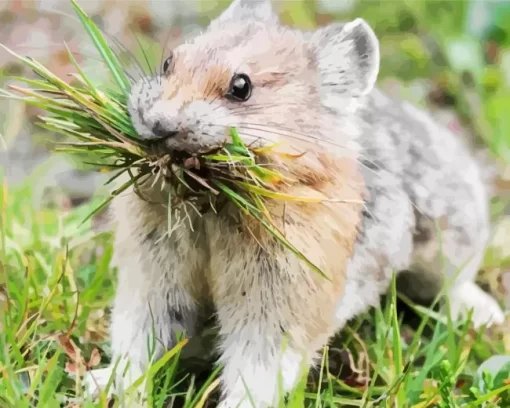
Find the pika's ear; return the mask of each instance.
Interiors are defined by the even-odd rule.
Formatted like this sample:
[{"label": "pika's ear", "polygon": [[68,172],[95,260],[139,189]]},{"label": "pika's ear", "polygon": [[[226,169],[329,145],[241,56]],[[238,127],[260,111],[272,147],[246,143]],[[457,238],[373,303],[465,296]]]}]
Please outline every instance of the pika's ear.
[{"label": "pika's ear", "polygon": [[362,19],[358,18],[348,23],[334,23],[318,30],[313,34],[311,40],[323,88],[337,94],[347,94],[351,96],[360,96],[369,93],[374,87],[379,71],[380,56],[379,49],[379,43],[371,27]]},{"label": "pika's ear", "polygon": [[218,28],[222,25],[229,22],[241,22],[249,20],[255,20],[270,23],[278,23],[278,16],[273,9],[271,0],[233,0],[231,4],[223,11],[221,15],[212,21],[209,26],[210,29]]}]

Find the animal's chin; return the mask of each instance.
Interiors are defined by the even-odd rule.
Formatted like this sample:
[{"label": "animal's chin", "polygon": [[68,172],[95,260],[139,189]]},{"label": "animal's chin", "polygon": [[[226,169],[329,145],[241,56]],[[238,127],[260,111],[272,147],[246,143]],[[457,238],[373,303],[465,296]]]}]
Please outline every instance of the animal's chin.
[{"label": "animal's chin", "polygon": [[214,153],[221,149],[224,146],[219,144],[205,146],[205,145],[186,143],[175,143],[170,140],[163,140],[151,143],[152,151],[157,155],[164,155],[168,154],[172,157],[185,159],[187,158],[200,156]]},{"label": "animal's chin", "polygon": [[167,149],[167,153],[174,157],[184,157],[182,158],[198,157],[202,156],[216,153],[221,150],[222,146],[210,146],[208,147],[199,147],[193,148],[195,147],[169,148]]}]

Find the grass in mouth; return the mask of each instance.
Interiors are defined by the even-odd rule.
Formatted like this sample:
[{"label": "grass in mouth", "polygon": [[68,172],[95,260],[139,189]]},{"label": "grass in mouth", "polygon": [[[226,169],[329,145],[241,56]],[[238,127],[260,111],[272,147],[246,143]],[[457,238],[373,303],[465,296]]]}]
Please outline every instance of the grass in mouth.
[{"label": "grass in mouth", "polygon": [[[195,157],[180,158],[169,154],[156,155],[145,141],[139,138],[131,122],[127,109],[127,104],[130,82],[119,60],[93,21],[75,1],[71,0],[74,9],[92,41],[111,73],[115,86],[107,90],[92,83],[79,66],[69,50],[68,55],[76,70],[72,75],[76,79],[77,85],[71,85],[60,79],[43,65],[30,57],[23,57],[4,47],[10,53],[33,70],[39,79],[15,78],[29,87],[10,86],[10,91],[0,89],[0,95],[21,100],[45,111],[47,115],[41,115],[39,125],[48,130],[69,136],[77,141],[61,143],[57,150],[69,153],[86,153],[88,157],[94,157],[94,165],[117,172],[110,181],[127,172],[130,180],[112,192],[109,198],[86,218],[91,217],[106,206],[115,196],[133,186],[137,192],[137,185],[147,176],[163,176],[170,181],[173,197],[169,197],[169,234],[172,229],[173,198],[184,197],[188,200],[206,194],[209,198],[224,197],[237,206],[244,214],[254,218],[281,244],[305,262],[315,271],[327,279],[326,275],[288,240],[271,219],[264,203],[267,199],[286,200],[319,203],[323,199],[295,197],[278,192],[278,187],[286,182],[285,177],[273,169],[260,165],[259,158],[275,147],[271,146],[258,149],[244,145],[235,128],[230,129],[231,142],[216,152]],[[196,191],[190,184],[200,185],[200,191]]]}]

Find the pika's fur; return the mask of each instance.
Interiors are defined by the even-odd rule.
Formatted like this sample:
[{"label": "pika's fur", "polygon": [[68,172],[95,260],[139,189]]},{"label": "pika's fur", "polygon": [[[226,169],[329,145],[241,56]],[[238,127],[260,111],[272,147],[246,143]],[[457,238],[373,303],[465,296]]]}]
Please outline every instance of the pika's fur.
[{"label": "pika's fur", "polygon": [[[142,190],[151,200],[143,201],[132,191],[117,197],[111,209],[117,224],[115,255],[119,276],[111,329],[113,357],[131,361],[126,377],[116,385],[121,389],[132,383],[148,365],[147,339],[155,332],[156,357],[175,344],[175,330],[184,330],[191,337],[200,328],[202,311],[214,307],[220,329],[222,408],[251,406],[245,383],[257,407],[273,406],[278,400],[278,377],[281,373],[284,392],[289,392],[296,384],[303,368],[312,365],[319,349],[354,316],[379,303],[379,298],[388,288],[393,271],[406,271],[401,288],[414,298],[432,299],[459,268],[463,268],[448,292],[455,318],[473,307],[475,324],[501,323],[505,317],[497,302],[473,283],[489,235],[488,198],[477,164],[459,140],[421,111],[407,103],[393,100],[374,88],[379,68],[379,46],[372,29],[362,20],[332,24],[313,32],[302,32],[280,24],[269,0],[237,0],[200,35],[175,49],[161,76],[145,78],[133,87],[130,102],[131,119],[140,135],[170,148],[194,153],[221,146],[228,126],[236,126],[244,142],[282,143],[291,153],[307,152],[301,158],[287,161],[288,172],[299,181],[288,187],[289,194],[322,196],[333,200],[324,204],[270,203],[271,215],[280,222],[289,240],[331,277],[326,281],[298,260],[295,255],[275,244],[261,229],[242,227],[236,209],[226,206],[218,215],[208,211],[200,217],[190,208],[188,221],[167,237],[167,193],[159,182]],[[246,74],[252,85],[250,96],[244,102],[228,96],[235,74]],[[445,265],[441,263],[435,224],[440,225]],[[98,383],[111,371],[96,372]],[[237,84],[242,94],[246,79]],[[272,253],[261,250],[260,240]]]}]

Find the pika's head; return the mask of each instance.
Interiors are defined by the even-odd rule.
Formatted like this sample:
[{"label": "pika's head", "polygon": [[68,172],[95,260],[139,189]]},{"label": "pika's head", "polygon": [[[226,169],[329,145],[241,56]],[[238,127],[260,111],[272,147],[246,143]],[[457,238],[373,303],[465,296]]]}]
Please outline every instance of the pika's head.
[{"label": "pika's head", "polygon": [[324,138],[342,138],[341,134],[332,134],[328,123],[335,123],[335,129],[342,129],[342,119],[351,115],[358,99],[373,89],[379,69],[379,44],[371,28],[361,18],[347,23],[335,23],[312,32],[302,32],[281,24],[269,0],[234,0],[232,4],[199,35],[192,40],[177,47],[165,59],[160,76],[144,78],[134,85],[131,91],[129,109],[134,126],[141,137],[163,144],[166,149],[195,153],[201,153],[220,148],[229,138],[228,127],[236,127],[245,143],[271,144],[281,142],[292,144],[315,141]]}]

